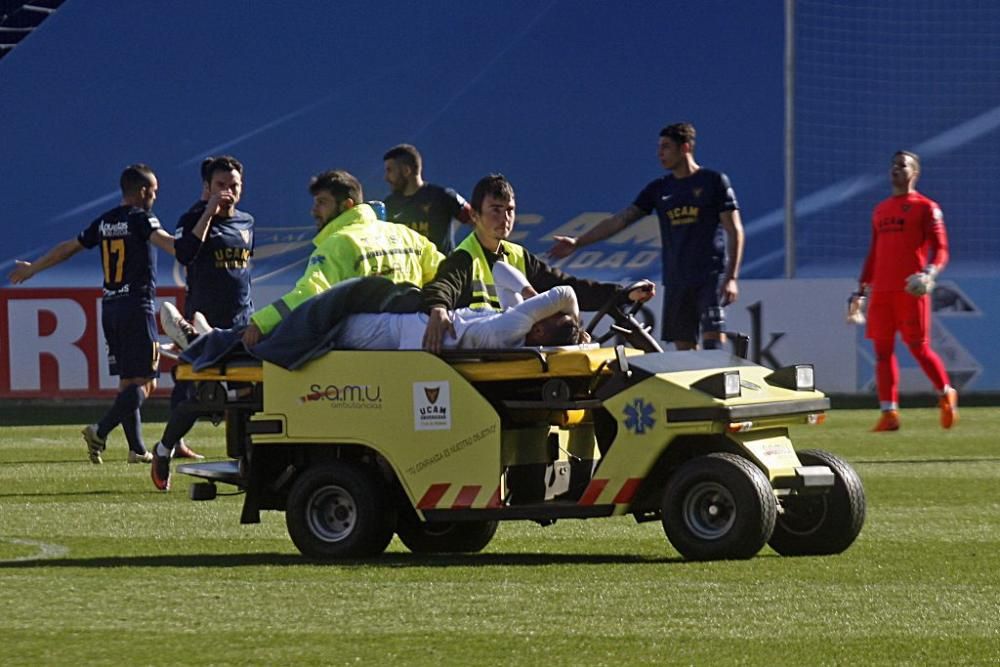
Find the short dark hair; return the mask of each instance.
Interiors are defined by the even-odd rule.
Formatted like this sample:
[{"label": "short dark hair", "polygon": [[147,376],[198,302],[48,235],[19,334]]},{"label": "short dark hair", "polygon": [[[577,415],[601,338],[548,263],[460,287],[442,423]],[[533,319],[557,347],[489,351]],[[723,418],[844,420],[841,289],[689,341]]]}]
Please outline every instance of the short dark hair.
[{"label": "short dark hair", "polygon": [[672,124],[665,127],[661,130],[659,136],[669,138],[679,145],[685,143],[689,143],[693,149],[695,144],[696,131],[692,123],[682,122]]},{"label": "short dark hair", "polygon": [[384,161],[392,159],[411,168],[416,174],[420,174],[422,170],[422,157],[416,147],[410,144],[400,144],[393,147],[386,152],[383,157]]},{"label": "short dark hair", "polygon": [[486,176],[479,180],[473,189],[470,201],[471,208],[481,213],[482,204],[486,196],[491,196],[496,199],[503,201],[511,201],[514,197],[514,190],[512,185],[503,174],[494,173]]},{"label": "short dark hair", "polygon": [[201,180],[204,182],[209,182],[211,178],[211,175],[208,169],[215,159],[215,157],[211,156],[207,156],[201,163],[200,168]]},{"label": "short dark hair", "polygon": [[[556,313],[538,321],[524,340],[526,345],[560,346],[581,344],[589,341],[589,335],[581,330],[579,318],[567,313]],[[541,329],[536,334],[535,326]]]},{"label": "short dark hair", "polygon": [[909,157],[914,161],[917,172],[920,172],[921,168],[920,158],[916,153],[906,150],[897,150],[893,156],[893,161],[897,157],[902,156]]},{"label": "short dark hair", "polygon": [[126,167],[122,173],[120,179],[120,187],[123,194],[127,196],[136,194],[144,187],[150,186],[155,178],[153,170],[147,165],[140,163],[136,163]]},{"label": "short dark hair", "polygon": [[219,171],[229,172],[234,171],[238,172],[242,178],[244,169],[242,163],[233,156],[225,155],[215,157],[209,156],[201,163],[201,174],[203,182],[210,183],[214,174]]},{"label": "short dark hair", "polygon": [[584,342],[581,336],[582,331],[578,319],[571,318],[562,322],[553,330],[550,345],[560,346],[565,345],[576,345]]},{"label": "short dark hair", "polygon": [[314,197],[321,191],[328,191],[339,204],[350,198],[357,204],[363,203],[364,199],[362,186],[354,176],[345,170],[328,170],[312,177],[309,184],[309,191]]}]

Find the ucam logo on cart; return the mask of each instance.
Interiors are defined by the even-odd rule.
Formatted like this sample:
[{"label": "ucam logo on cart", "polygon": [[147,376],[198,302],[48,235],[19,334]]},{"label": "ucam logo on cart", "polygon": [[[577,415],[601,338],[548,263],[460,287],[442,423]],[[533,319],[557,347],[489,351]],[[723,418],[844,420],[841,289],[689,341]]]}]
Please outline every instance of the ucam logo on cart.
[{"label": "ucam logo on cart", "polygon": [[418,431],[427,430],[451,430],[451,422],[450,384],[446,381],[438,382],[413,382],[413,397],[414,429]]}]

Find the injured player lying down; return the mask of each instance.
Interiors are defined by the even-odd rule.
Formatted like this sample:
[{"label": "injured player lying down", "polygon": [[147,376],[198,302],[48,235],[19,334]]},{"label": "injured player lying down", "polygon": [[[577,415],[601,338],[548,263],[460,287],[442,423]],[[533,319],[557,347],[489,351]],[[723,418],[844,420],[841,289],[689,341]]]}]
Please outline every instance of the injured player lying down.
[{"label": "injured player lying down", "polygon": [[[506,263],[497,262],[493,270],[494,281],[503,311],[462,308],[454,312],[454,322],[444,341],[444,348],[473,349],[501,349],[525,346],[555,346],[576,344],[589,341],[589,336],[581,330],[578,304],[575,293],[570,286],[558,286],[538,294],[520,271]],[[335,335],[339,347],[345,349],[420,349],[429,316],[423,312],[402,314],[388,313],[368,313],[351,315],[338,325]]]},{"label": "injured player lying down", "polygon": [[[455,310],[453,330],[444,340],[444,348],[477,349],[501,349],[525,346],[552,346],[582,343],[577,300],[572,288],[567,286],[559,286],[529,298],[502,312],[467,309]],[[427,326],[428,315],[424,313],[366,313],[350,315],[339,324],[334,334],[339,349],[421,349],[424,332]]]},{"label": "injured player lying down", "polygon": [[[301,305],[270,335],[249,351],[254,356],[292,370],[329,349],[420,349],[428,317],[421,309],[420,291],[412,285],[397,285],[378,276],[344,281]],[[454,326],[445,340],[445,348],[480,349],[502,349],[524,346],[550,346],[576,344],[590,339],[581,329],[576,295],[570,286],[557,286],[538,295],[521,273],[505,264],[497,263],[493,274],[503,311],[460,309],[455,311]],[[216,362],[240,348],[238,330],[214,330],[202,335],[168,302],[161,310],[161,321],[165,331],[184,352],[182,359],[192,363],[196,370]]]}]

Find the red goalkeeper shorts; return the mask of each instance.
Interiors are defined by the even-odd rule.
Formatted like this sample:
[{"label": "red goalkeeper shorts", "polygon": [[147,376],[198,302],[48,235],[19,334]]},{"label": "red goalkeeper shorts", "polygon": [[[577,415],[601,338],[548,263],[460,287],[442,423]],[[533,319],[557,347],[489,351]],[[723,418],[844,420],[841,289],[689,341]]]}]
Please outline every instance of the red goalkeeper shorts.
[{"label": "red goalkeeper shorts", "polygon": [[867,316],[866,337],[870,339],[894,339],[897,330],[906,343],[916,343],[929,339],[930,321],[930,296],[916,297],[904,291],[880,291],[870,294]]}]

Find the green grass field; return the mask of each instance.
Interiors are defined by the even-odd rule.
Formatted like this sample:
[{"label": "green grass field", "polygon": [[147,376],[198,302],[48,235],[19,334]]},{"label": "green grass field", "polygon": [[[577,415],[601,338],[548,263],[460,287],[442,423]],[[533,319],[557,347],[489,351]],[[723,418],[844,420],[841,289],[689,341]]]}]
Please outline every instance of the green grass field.
[{"label": "green grass field", "polygon": [[[78,426],[21,426],[0,428],[0,665],[117,664],[630,665],[634,664],[903,665],[999,664],[1000,653],[1000,408],[967,408],[957,429],[942,433],[932,409],[904,409],[904,431],[888,434],[869,434],[876,411],[836,410],[822,427],[804,427],[792,434],[797,446],[826,448],[851,460],[865,482],[869,516],[859,540],[847,553],[832,557],[781,558],[767,548],[751,561],[688,564],[669,546],[658,523],[636,524],[628,518],[563,521],[546,528],[527,522],[504,523],[486,552],[471,556],[414,557],[395,540],[385,556],[372,562],[319,565],[302,560],[286,535],[283,515],[267,511],[260,526],[239,525],[240,496],[198,504],[187,499],[188,480],[178,476],[169,495],[153,490],[147,466],[127,465],[121,431],[113,434],[103,467],[89,465]],[[190,440],[208,455],[223,457],[221,431],[200,424]],[[155,442],[162,424],[146,425],[146,442]]]}]

